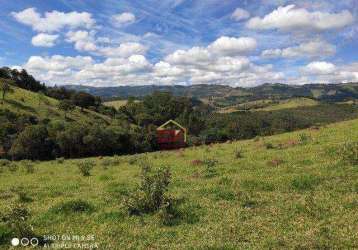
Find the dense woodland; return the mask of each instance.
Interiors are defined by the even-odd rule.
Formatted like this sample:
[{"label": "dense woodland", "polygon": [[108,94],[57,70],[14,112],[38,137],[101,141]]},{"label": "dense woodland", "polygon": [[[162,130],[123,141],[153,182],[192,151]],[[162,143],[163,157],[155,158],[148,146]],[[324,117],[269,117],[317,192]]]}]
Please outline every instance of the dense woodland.
[{"label": "dense woodland", "polygon": [[[110,119],[94,120],[90,123],[79,120],[72,120],[67,117],[60,119],[55,119],[50,115],[44,118],[33,115],[27,115],[4,109],[0,106],[0,157],[18,160],[22,159],[41,160],[47,160],[61,157],[72,158],[145,152],[157,150],[155,131],[158,126],[170,119],[174,119],[189,129],[189,146],[249,138],[291,131],[316,125],[329,123],[358,117],[358,105],[326,103],[312,107],[305,107],[267,112],[258,112],[244,111],[227,114],[220,114],[213,111],[211,107],[192,97],[186,97],[176,96],[168,92],[155,92],[144,97],[141,102],[136,102],[130,99],[127,104],[117,110],[111,107],[104,106],[100,98],[87,93],[55,87],[47,87],[35,79],[24,70],[19,71],[1,67],[0,72],[1,93],[11,90],[11,86],[15,86],[45,95],[60,100],[57,108],[69,113],[78,106],[84,114],[89,110],[103,114]],[[4,102],[9,101],[4,94]]]}]

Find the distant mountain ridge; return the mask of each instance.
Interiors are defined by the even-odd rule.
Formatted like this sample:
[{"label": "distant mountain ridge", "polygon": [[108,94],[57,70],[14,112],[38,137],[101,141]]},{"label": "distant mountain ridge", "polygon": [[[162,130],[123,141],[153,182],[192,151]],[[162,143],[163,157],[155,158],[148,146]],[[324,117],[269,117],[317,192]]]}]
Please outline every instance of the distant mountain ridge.
[{"label": "distant mountain ridge", "polygon": [[354,99],[358,99],[358,83],[323,84],[290,85],[278,83],[271,84],[267,83],[259,86],[248,88],[236,87],[232,87],[224,85],[198,85],[184,86],[180,85],[166,86],[151,85],[135,86],[101,87],[94,87],[79,85],[66,85],[65,88],[87,92],[94,95],[100,96],[105,99],[120,98],[126,98],[130,96],[137,97],[141,97],[152,93],[156,91],[163,91],[170,92],[178,96],[188,96],[202,99],[205,98],[213,98],[232,99],[236,102],[248,101],[264,99],[287,99],[293,97],[305,97],[325,101],[346,101]]}]

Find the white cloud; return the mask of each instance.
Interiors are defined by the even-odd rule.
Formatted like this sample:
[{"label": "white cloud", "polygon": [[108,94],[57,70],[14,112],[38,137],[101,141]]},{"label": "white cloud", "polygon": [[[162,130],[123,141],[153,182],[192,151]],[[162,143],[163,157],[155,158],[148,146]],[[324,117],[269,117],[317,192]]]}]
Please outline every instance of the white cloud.
[{"label": "white cloud", "polygon": [[316,41],[312,41],[305,43],[303,43],[297,46],[285,48],[283,49],[274,49],[264,50],[261,54],[262,57],[271,58],[279,57],[288,58],[312,57],[325,57],[334,55],[336,52],[336,47],[333,45],[325,41],[317,40]]},{"label": "white cloud", "polygon": [[75,44],[75,49],[79,51],[96,51],[97,47],[95,43],[95,32],[90,32],[83,30],[79,30],[77,31],[69,31],[66,35],[66,40],[67,42],[71,42]]},{"label": "white cloud", "polygon": [[59,36],[57,35],[51,35],[43,33],[39,33],[41,34],[38,34],[32,38],[32,43],[34,46],[45,47],[52,47],[54,46],[56,41]]},{"label": "white cloud", "polygon": [[333,73],[336,69],[335,65],[331,63],[323,61],[315,61],[308,64],[304,67],[302,68],[302,72],[306,74],[313,75],[325,75]]},{"label": "white cloud", "polygon": [[248,28],[255,29],[278,29],[286,31],[307,30],[323,31],[325,30],[342,28],[352,23],[354,19],[352,15],[348,10],[344,10],[338,13],[332,13],[322,12],[318,11],[310,12],[303,8],[298,8],[294,5],[288,5],[283,7],[279,7],[275,10],[262,18],[258,17],[251,18],[246,24]]},{"label": "white cloud", "polygon": [[115,15],[112,16],[113,19],[115,24],[118,25],[122,26],[123,25],[128,25],[134,23],[136,20],[136,18],[134,14],[129,12],[125,12],[123,13],[122,13]]},{"label": "white cloud", "polygon": [[237,21],[240,21],[246,19],[250,17],[250,13],[247,11],[241,8],[238,8],[232,13],[231,18]]},{"label": "white cloud", "polygon": [[209,51],[205,48],[199,47],[194,47],[188,50],[178,50],[171,54],[166,57],[165,60],[166,61],[174,65],[196,65],[205,64],[205,65],[210,61],[212,56],[211,55]]},{"label": "white cloud", "polygon": [[81,28],[91,28],[95,25],[95,21],[90,13],[86,12],[70,12],[66,13],[57,11],[46,12],[43,17],[35,8],[29,8],[19,12],[12,12],[13,17],[19,22],[32,27],[33,30],[40,32],[53,32],[58,31],[66,27],[70,29]]},{"label": "white cloud", "polygon": [[99,49],[99,54],[109,57],[129,57],[136,54],[143,55],[147,52],[148,48],[145,46],[139,43],[135,42],[130,42],[126,43],[122,43],[117,47],[106,47]]},{"label": "white cloud", "polygon": [[256,40],[250,37],[241,37],[239,38],[222,36],[218,39],[208,46],[208,49],[215,53],[217,53],[221,55],[234,55],[246,53],[251,51],[255,49],[257,45],[257,44]]}]

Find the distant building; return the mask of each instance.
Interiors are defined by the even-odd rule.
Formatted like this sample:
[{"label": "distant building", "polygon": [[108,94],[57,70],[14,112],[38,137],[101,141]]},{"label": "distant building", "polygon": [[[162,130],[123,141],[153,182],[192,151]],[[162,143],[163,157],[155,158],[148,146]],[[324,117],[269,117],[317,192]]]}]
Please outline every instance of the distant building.
[{"label": "distant building", "polygon": [[172,120],[170,120],[165,123],[159,127],[157,129],[157,142],[161,150],[175,149],[182,148],[186,146],[187,138],[187,132],[186,128],[185,128],[178,123]]}]

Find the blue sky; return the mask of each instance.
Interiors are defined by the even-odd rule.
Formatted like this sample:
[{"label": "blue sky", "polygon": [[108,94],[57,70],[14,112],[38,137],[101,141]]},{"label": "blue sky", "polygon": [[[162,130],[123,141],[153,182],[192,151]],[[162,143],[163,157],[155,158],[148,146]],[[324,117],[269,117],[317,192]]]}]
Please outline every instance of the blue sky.
[{"label": "blue sky", "polygon": [[268,82],[279,82],[291,84],[302,84],[314,82],[333,83],[351,81],[358,81],[358,55],[357,51],[358,25],[357,17],[358,9],[358,0],[303,0],[299,1],[277,0],[238,1],[230,0],[207,0],[203,1],[177,0],[127,0],[121,1],[107,0],[97,1],[93,0],[81,1],[51,0],[21,1],[0,0],[0,65],[26,69],[37,78],[49,85],[80,84],[95,86],[137,85],[150,84],[225,84],[233,86],[253,86]]}]

